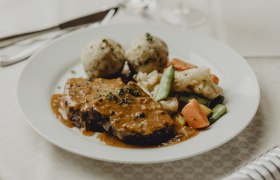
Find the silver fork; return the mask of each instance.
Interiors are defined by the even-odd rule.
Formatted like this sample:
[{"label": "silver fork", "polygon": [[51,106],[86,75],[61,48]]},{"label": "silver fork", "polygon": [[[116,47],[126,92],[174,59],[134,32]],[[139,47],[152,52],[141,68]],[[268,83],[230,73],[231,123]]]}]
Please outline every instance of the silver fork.
[{"label": "silver fork", "polygon": [[16,54],[11,56],[6,55],[2,56],[0,56],[0,65],[3,67],[8,66],[27,59],[29,57],[42,47],[44,45],[48,43],[52,40],[69,32],[71,31],[64,32],[66,31],[60,31],[56,34],[52,36],[38,36],[25,40],[19,42],[14,44],[14,47],[21,47],[28,46],[24,48],[23,49],[23,50]]},{"label": "silver fork", "polygon": [[[47,34],[40,35],[15,43],[14,46],[21,46],[28,45],[28,47],[16,54],[11,56],[6,55],[2,56],[0,56],[0,65],[3,67],[11,65],[27,59],[33,54],[45,45],[54,39],[73,31],[77,29],[80,29],[81,27],[77,28],[75,28],[67,30],[60,30],[56,31],[53,35]],[[95,27],[102,26],[108,23],[108,22],[113,16],[115,12],[116,11],[112,9],[100,23],[95,23],[89,26],[91,27]]]}]

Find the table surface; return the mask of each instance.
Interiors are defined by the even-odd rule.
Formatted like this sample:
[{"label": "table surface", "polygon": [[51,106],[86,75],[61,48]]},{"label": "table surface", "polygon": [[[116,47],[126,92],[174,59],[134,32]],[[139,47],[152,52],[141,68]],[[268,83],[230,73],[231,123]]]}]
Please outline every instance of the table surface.
[{"label": "table surface", "polygon": [[[280,1],[270,0],[259,2],[251,0],[239,0],[233,1],[211,0],[207,1],[197,0],[190,3],[204,11],[208,18],[207,24],[193,30],[213,37],[236,49],[239,54],[243,55],[254,71],[259,81],[261,92],[260,105],[256,115],[247,128],[231,141],[213,150],[198,156],[178,161],[158,164],[142,165],[119,164],[99,161],[86,158],[68,152],[55,146],[37,134],[24,120],[17,105],[16,94],[17,81],[27,61],[4,68],[0,68],[0,107],[1,121],[0,132],[0,179],[81,179],[205,179],[218,179],[226,176],[252,159],[271,148],[280,144],[280,119],[279,111],[280,107],[280,86],[278,78],[280,74],[279,68],[280,64],[280,24],[276,22],[280,17],[280,12],[276,6],[280,7]],[[47,26],[112,5],[116,1],[87,0],[79,1],[53,0],[47,1],[25,0],[0,0],[0,36]],[[154,12],[148,18],[128,11],[120,11],[112,20],[110,24],[137,22],[150,22],[163,23]],[[23,22],[21,18],[31,20]]]}]

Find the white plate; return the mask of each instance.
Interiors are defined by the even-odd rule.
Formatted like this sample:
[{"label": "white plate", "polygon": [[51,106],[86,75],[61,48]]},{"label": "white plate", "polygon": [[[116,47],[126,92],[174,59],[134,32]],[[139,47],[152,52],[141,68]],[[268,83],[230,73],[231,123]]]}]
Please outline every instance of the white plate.
[{"label": "white plate", "polygon": [[[41,135],[54,144],[64,149],[77,154],[95,159],[114,162],[129,163],[152,163],[170,161],[194,156],[203,153],[219,146],[230,140],[241,132],[249,123],[254,116],[258,107],[260,95],[258,82],[252,70],[243,58],[233,50],[217,41],[209,38],[180,29],[157,25],[133,24],[125,24],[80,31],[59,39],[52,43],[30,58],[30,62],[26,66],[19,80],[17,91],[19,105],[28,123]],[[220,84],[224,91],[228,113],[208,129],[202,132],[196,136],[180,144],[159,148],[137,149],[130,149],[114,147],[106,145],[99,141],[96,136],[90,137],[85,137],[75,128],[68,128],[55,118],[50,107],[50,101],[51,95],[55,92],[63,92],[56,87],[63,86],[67,78],[75,76],[82,76],[84,75],[79,58],[80,52],[83,46],[90,41],[103,37],[109,37],[119,41],[125,48],[137,36],[142,35],[147,32],[149,32],[160,37],[165,40],[169,47],[170,55],[185,59],[197,65],[210,67],[212,71],[220,78]],[[76,70],[76,74],[71,73],[71,70]]]}]

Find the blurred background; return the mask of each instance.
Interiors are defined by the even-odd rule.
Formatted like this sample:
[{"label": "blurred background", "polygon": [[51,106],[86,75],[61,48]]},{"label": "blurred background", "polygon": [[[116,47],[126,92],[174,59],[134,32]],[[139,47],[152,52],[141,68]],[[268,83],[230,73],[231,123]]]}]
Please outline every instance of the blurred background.
[{"label": "blurred background", "polygon": [[[198,31],[216,38],[231,46],[245,56],[275,56],[280,55],[280,25],[279,21],[280,13],[280,0],[274,0],[259,1],[253,0],[237,0],[233,1],[229,0],[180,0],[181,4],[195,8],[201,11],[206,19],[205,21],[197,26],[191,27],[191,30]],[[155,22],[166,23],[168,20],[162,17],[162,14],[168,12],[170,16],[170,10],[165,10],[170,7],[163,4],[178,4],[178,0],[175,1],[171,0],[0,0],[0,37],[17,33],[44,28],[74,18],[95,12],[104,8],[114,6],[120,3],[128,3],[127,8],[120,11],[109,24],[117,23],[144,22]],[[139,5],[139,1],[146,5],[145,12],[133,9],[133,5]],[[178,26],[177,19],[171,18],[174,23],[170,25]],[[184,12],[186,10],[180,9]]]}]

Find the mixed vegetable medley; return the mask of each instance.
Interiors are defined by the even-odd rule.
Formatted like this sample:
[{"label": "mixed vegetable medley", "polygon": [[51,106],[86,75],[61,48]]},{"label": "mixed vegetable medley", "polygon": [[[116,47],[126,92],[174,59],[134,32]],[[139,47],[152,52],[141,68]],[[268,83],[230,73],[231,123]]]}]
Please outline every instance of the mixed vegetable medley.
[{"label": "mixed vegetable medley", "polygon": [[216,75],[212,74],[208,68],[201,67],[191,64],[179,59],[175,58],[168,62],[167,66],[162,73],[156,70],[148,73],[139,72],[133,76],[135,80],[140,87],[156,101],[160,103],[165,110],[169,112],[174,118],[176,126],[188,126],[197,129],[206,128],[215,122],[227,112],[227,107],[223,104],[224,100],[224,96],[222,94],[222,89],[218,86],[219,82],[219,79]]}]

